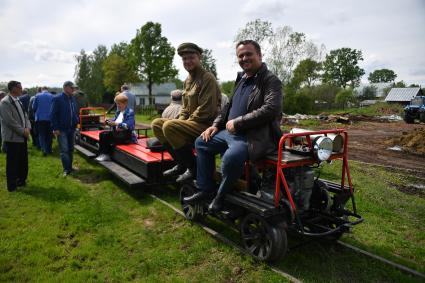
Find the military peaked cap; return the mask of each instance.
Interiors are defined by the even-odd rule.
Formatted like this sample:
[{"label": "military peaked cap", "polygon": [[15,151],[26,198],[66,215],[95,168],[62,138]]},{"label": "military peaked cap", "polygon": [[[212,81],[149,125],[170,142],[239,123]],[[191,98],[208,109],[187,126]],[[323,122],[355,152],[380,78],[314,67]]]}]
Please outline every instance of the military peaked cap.
[{"label": "military peaked cap", "polygon": [[196,44],[187,42],[188,43],[183,43],[178,46],[177,51],[180,56],[181,56],[186,53],[197,53],[201,55],[203,51],[202,48],[201,48],[198,46]]}]

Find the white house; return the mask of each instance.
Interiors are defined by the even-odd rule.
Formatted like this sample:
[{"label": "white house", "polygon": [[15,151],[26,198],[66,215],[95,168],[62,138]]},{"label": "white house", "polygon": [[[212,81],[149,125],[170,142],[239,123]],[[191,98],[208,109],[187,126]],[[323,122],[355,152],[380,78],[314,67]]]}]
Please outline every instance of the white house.
[{"label": "white house", "polygon": [[415,97],[418,96],[423,95],[421,88],[417,87],[412,87],[414,88],[392,88],[385,99],[386,102],[394,103],[398,103],[406,105],[407,104]]},{"label": "white house", "polygon": [[[167,83],[159,84],[154,84],[152,87],[152,99],[153,97],[152,105],[159,104],[169,104],[171,100],[170,93],[171,91],[176,89],[176,84],[172,82]],[[149,94],[148,85],[145,83],[137,83],[133,84],[129,84],[129,91],[136,96],[136,105],[146,106],[149,105]]]},{"label": "white house", "polygon": [[384,97],[385,95],[385,90],[392,87],[393,83],[394,82],[387,82],[383,83],[372,83],[364,84],[362,82],[359,86],[354,89],[354,93],[358,95],[360,95],[362,94],[365,87],[371,87],[369,86],[375,87],[376,91],[376,97]]}]

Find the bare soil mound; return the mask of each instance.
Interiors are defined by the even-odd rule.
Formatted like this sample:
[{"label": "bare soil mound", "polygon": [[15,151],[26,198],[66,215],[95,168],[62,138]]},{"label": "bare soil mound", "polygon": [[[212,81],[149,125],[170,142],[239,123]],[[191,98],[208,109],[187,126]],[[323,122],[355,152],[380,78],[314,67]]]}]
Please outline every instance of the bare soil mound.
[{"label": "bare soil mound", "polygon": [[394,137],[385,142],[387,143],[385,144],[392,146],[400,146],[406,151],[414,154],[425,155],[425,128],[417,128],[410,132],[402,132],[402,135],[398,137]]}]

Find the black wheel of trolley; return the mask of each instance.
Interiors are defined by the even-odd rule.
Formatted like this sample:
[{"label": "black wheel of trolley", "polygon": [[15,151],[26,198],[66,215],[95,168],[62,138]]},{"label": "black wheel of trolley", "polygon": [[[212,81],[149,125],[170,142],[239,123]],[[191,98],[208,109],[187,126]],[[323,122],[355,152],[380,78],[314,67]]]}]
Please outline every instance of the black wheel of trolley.
[{"label": "black wheel of trolley", "polygon": [[269,261],[267,262],[277,261],[285,255],[287,248],[287,237],[286,232],[282,225],[275,224],[271,224],[262,217],[252,213],[244,217],[240,225],[240,231],[241,237],[244,247],[248,252],[249,254],[262,261]]},{"label": "black wheel of trolley", "polygon": [[196,189],[193,185],[186,184],[181,187],[180,192],[180,203],[181,201],[182,210],[187,220],[196,221],[201,220],[204,216],[203,206],[199,204],[191,205],[184,202],[183,203],[183,198],[193,195],[196,191]]}]

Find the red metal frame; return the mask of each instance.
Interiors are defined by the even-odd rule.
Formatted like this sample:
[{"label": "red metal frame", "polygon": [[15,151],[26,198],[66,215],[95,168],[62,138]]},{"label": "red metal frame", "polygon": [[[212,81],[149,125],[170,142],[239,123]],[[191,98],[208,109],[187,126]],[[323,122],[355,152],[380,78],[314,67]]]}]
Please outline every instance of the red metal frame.
[{"label": "red metal frame", "polygon": [[344,139],[343,153],[336,153],[332,154],[329,160],[342,159],[343,161],[342,168],[341,189],[345,189],[345,176],[347,176],[350,193],[353,194],[353,190],[351,178],[348,163],[348,135],[345,129],[335,129],[331,130],[314,131],[299,133],[292,133],[284,134],[279,141],[277,161],[267,159],[264,163],[276,166],[276,183],[274,200],[275,204],[275,208],[279,206],[279,202],[281,191],[280,187],[282,182],[287,197],[294,212],[296,212],[296,207],[283,172],[283,169],[293,167],[298,167],[306,165],[313,165],[318,162],[312,157],[308,160],[285,162],[282,161],[282,157],[285,144],[287,140],[292,147],[292,138],[305,136],[309,147],[312,148],[312,143],[310,137],[312,135],[323,135],[327,136],[329,134],[342,134]]},{"label": "red metal frame", "polygon": [[83,114],[83,111],[98,110],[102,110],[103,114],[100,114],[100,116],[103,116],[103,123],[105,123],[106,119],[106,113],[104,108],[102,107],[84,107],[86,108],[81,108],[79,114],[79,129],[82,129],[82,125],[83,117],[89,117],[93,115],[91,115]]}]

